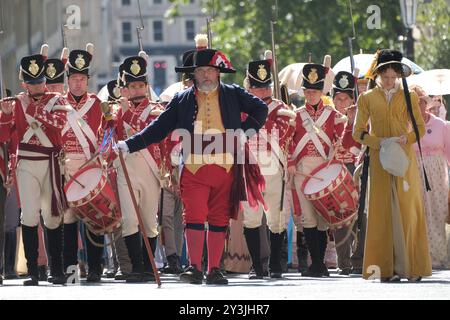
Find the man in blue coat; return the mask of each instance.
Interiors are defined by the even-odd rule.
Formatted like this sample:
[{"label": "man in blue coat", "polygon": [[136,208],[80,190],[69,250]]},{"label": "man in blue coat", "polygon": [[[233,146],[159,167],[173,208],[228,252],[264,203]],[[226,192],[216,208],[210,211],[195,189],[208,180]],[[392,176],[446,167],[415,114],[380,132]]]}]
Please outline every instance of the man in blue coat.
[{"label": "man in blue coat", "polygon": [[[243,198],[239,192],[244,184],[241,180],[243,169],[237,162],[239,152],[235,152],[235,143],[228,143],[229,138],[239,137],[239,147],[252,133],[256,133],[265,123],[268,111],[268,107],[263,101],[236,85],[226,85],[220,82],[220,73],[231,73],[235,72],[226,56],[218,50],[206,49],[194,53],[192,66],[175,68],[177,72],[194,73],[195,82],[194,86],[175,95],[163,113],[141,132],[124,141],[119,141],[117,147],[123,152],[135,152],[160,141],[176,129],[183,138],[183,169],[181,175],[181,196],[184,207],[185,234],[188,253],[191,265],[180,277],[181,281],[196,284],[202,284],[203,278],[201,263],[205,233],[205,222],[208,222],[207,242],[208,262],[207,284],[225,284],[229,283],[220,270],[220,262],[225,242],[225,237],[230,217],[234,216],[239,203]],[[254,184],[252,185],[250,177],[258,177],[259,171],[253,167],[253,171],[246,172],[247,196],[261,200],[254,192],[259,188]],[[247,114],[246,120],[241,122],[241,113]]]}]

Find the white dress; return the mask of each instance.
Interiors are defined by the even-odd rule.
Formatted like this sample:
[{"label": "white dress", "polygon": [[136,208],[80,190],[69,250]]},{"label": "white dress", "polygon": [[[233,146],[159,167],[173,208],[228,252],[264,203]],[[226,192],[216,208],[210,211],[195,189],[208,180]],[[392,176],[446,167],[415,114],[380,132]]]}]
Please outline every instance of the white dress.
[{"label": "white dress", "polygon": [[[433,268],[446,268],[450,267],[447,251],[447,241],[445,228],[446,220],[448,213],[448,195],[449,189],[448,166],[450,162],[450,123],[442,120],[430,114],[430,118],[426,125],[426,131],[425,135],[421,140],[421,144],[426,173],[432,190],[427,192],[423,190],[429,242]],[[422,180],[424,180],[418,146],[415,145]]]}]

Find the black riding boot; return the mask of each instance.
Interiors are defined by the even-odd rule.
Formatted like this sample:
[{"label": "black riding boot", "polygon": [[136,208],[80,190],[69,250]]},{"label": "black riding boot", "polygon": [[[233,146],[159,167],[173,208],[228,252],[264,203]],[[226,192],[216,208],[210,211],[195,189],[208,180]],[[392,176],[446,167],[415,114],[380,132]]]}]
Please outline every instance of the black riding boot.
[{"label": "black riding boot", "polygon": [[38,271],[38,248],[39,244],[38,233],[38,227],[29,227],[22,224],[22,236],[25,255],[27,262],[28,274],[31,279],[24,281],[23,286],[36,286],[39,284],[38,279],[39,274]]},{"label": "black riding boot", "polygon": [[270,242],[271,252],[269,265],[270,273],[270,277],[277,279],[282,278],[281,257],[281,251],[283,242],[286,232],[284,231],[278,234],[270,231]]},{"label": "black riding boot", "polygon": [[300,232],[297,232],[297,241],[296,239],[297,246],[297,250],[298,268],[298,272],[303,273],[301,272],[305,272],[308,268],[307,258],[308,256],[308,249],[305,238],[304,233]]},{"label": "black riding boot", "polygon": [[319,237],[319,233],[316,227],[314,228],[303,228],[304,232],[306,241],[308,248],[311,257],[312,263],[305,272],[302,272],[302,276],[313,277],[322,277],[322,272],[321,261],[320,250]]},{"label": "black riding boot", "polygon": [[260,232],[259,228],[244,228],[244,234],[249,252],[252,260],[252,265],[253,263],[252,269],[249,274],[249,279],[263,279],[263,270],[260,255]]}]

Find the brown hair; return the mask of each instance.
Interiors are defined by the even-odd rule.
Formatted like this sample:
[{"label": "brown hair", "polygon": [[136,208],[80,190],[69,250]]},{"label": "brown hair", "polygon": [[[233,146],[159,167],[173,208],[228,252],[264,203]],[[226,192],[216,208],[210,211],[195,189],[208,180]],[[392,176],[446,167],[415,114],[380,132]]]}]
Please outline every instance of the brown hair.
[{"label": "brown hair", "polygon": [[401,76],[403,76],[404,75],[402,65],[397,63],[389,63],[378,68],[376,72],[378,73],[376,74],[381,74],[390,69],[394,70],[395,72]]}]

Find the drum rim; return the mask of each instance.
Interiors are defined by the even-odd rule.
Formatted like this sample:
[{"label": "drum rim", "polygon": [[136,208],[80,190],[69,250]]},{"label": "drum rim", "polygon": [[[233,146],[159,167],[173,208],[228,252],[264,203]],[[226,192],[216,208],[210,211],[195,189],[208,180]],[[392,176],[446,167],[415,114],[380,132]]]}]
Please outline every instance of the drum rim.
[{"label": "drum rim", "polygon": [[[102,175],[99,184],[97,184],[95,188],[91,191],[90,191],[88,195],[76,201],[71,201],[67,200],[69,207],[73,208],[80,207],[87,204],[88,203],[99,195],[105,187],[105,186],[108,182],[106,172],[104,171],[103,170]],[[93,194],[92,191],[98,189],[96,190],[99,190]],[[77,206],[72,204],[77,203]],[[78,202],[83,201],[80,203]]]},{"label": "drum rim", "polygon": [[[321,164],[308,174],[311,176],[315,176],[314,175],[325,167],[330,166],[334,164],[337,164],[346,169],[344,164],[337,160],[333,160],[329,163],[328,161]],[[314,178],[310,177],[306,177],[301,186],[301,190],[306,197],[306,193],[304,191],[305,188],[307,183]],[[313,193],[312,194],[320,193],[319,192],[321,191]],[[332,180],[331,182],[327,187],[332,184]]]}]

